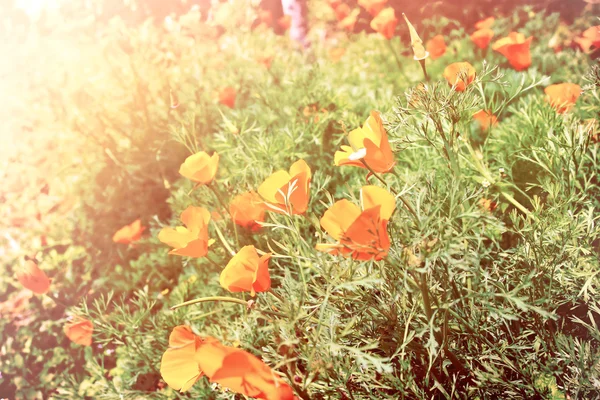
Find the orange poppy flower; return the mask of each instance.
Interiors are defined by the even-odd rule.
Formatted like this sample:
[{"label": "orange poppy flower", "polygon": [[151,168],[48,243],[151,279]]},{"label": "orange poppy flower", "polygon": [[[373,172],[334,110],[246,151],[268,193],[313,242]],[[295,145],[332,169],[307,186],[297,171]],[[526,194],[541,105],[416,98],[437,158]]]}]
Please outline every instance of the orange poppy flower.
[{"label": "orange poppy flower", "polygon": [[259,64],[263,65],[266,69],[270,69],[272,64],[273,58],[272,56],[266,56],[262,57],[257,57],[256,60]]},{"label": "orange poppy flower", "polygon": [[253,298],[257,292],[263,292],[269,290],[271,286],[271,281],[268,268],[268,264],[271,256],[269,252],[260,258],[254,246],[250,245],[242,248],[229,262],[220,275],[220,285],[231,292],[250,292]]},{"label": "orange poppy flower", "polygon": [[346,51],[346,49],[344,48],[333,48],[328,51],[328,52],[330,59],[335,63],[339,62],[341,58],[342,58]]},{"label": "orange poppy flower", "polygon": [[292,19],[290,15],[284,15],[278,19],[278,25],[285,31],[286,31],[290,28],[292,23]]},{"label": "orange poppy flower", "polygon": [[480,198],[482,199],[479,199],[478,204],[481,210],[490,212],[495,210],[497,207],[497,203],[489,199],[484,198]]},{"label": "orange poppy flower", "polygon": [[36,294],[43,295],[49,291],[51,280],[47,276],[43,270],[41,270],[35,262],[31,260],[27,260],[22,268],[16,272],[16,278],[25,288],[30,290]]},{"label": "orange poppy flower", "polygon": [[375,17],[384,9],[386,4],[388,0],[358,0],[358,4],[364,8],[365,8],[368,13],[372,15],[371,16]]},{"label": "orange poppy flower", "polygon": [[217,339],[210,337],[202,338],[194,334],[188,326],[177,326],[169,337],[169,348],[163,355],[160,368],[162,377],[169,386],[182,392],[188,390],[202,375],[206,375],[209,379],[234,392],[258,399],[273,400],[291,400],[295,398],[291,387],[282,380],[263,362],[253,355],[241,349],[221,344]]},{"label": "orange poppy flower", "polygon": [[219,160],[219,156],[216,152],[210,157],[206,152],[201,151],[186,158],[180,167],[179,172],[181,175],[195,182],[199,185],[211,183],[215,176],[217,171]]},{"label": "orange poppy flower", "polygon": [[181,220],[186,227],[179,226],[174,229],[169,227],[163,228],[158,235],[158,239],[162,242],[174,248],[168,254],[193,257],[204,257],[207,253],[210,240],[208,238],[208,225],[211,217],[209,211],[204,208],[190,206],[181,213]]},{"label": "orange poppy flower", "polygon": [[315,249],[337,255],[350,256],[355,259],[362,260],[380,260],[386,257],[390,246],[390,242],[387,230],[387,224],[395,208],[395,200],[394,196],[382,188],[374,186],[362,186],[361,193],[362,213],[360,208],[346,199],[338,201],[326,211],[320,221],[321,225],[338,243],[332,244],[318,244]]},{"label": "orange poppy flower", "polygon": [[196,357],[196,352],[204,340],[193,333],[190,327],[186,326],[177,326],[173,330],[169,338],[169,347],[162,356],[160,370],[163,379],[171,388],[185,392],[191,388],[203,374],[199,367]]},{"label": "orange poppy flower", "polygon": [[495,17],[489,17],[475,23],[475,28],[479,30],[484,29],[489,29],[493,25],[495,21]]},{"label": "orange poppy flower", "polygon": [[546,98],[549,103],[555,108],[558,113],[564,113],[572,109],[581,93],[581,88],[579,85],[571,83],[562,83],[560,84],[554,84],[545,88]]},{"label": "orange poppy flower", "polygon": [[351,14],[351,10],[350,6],[344,3],[342,3],[335,7],[334,10],[336,17],[337,20],[340,21],[344,20],[345,18]]},{"label": "orange poppy flower", "polygon": [[266,179],[258,188],[258,192],[266,202],[266,206],[273,211],[284,214],[302,214],[306,212],[308,205],[310,193],[309,188],[311,177],[311,172],[310,168],[303,159],[295,162],[290,168],[289,172],[282,170],[276,172]]},{"label": "orange poppy flower", "polygon": [[600,25],[596,26],[593,26],[585,30],[579,38],[575,38],[575,42],[579,45],[582,50],[587,53],[591,51],[591,47],[600,48]]},{"label": "orange poppy flower", "polygon": [[444,55],[446,51],[446,46],[443,35],[436,35],[426,43],[426,49],[430,56],[432,60],[434,60]]},{"label": "orange poppy flower", "polygon": [[314,122],[317,123],[320,121],[320,115],[326,116],[328,112],[328,110],[324,108],[319,109],[317,104],[313,104],[306,106],[303,110],[303,114],[306,118],[307,116],[306,122],[309,122],[309,117],[314,116],[313,119]]},{"label": "orange poppy flower", "polygon": [[334,163],[336,166],[347,165],[351,165],[367,169],[365,163],[374,171],[380,173],[388,172],[395,166],[395,160],[388,139],[387,134],[378,111],[372,111],[362,128],[358,128],[352,131],[348,135],[348,140],[351,146],[342,145],[341,150],[336,152],[334,158]]},{"label": "orange poppy flower", "polygon": [[463,92],[470,83],[472,83],[475,78],[476,74],[475,70],[471,64],[467,62],[457,62],[449,65],[445,68],[444,73],[444,77],[448,82],[450,86],[453,86],[456,91]]},{"label": "orange poppy flower", "polygon": [[355,29],[354,28],[357,21],[357,18],[360,12],[358,9],[353,9],[351,13],[338,23],[338,28],[346,30],[347,32],[351,32]]},{"label": "orange poppy flower", "polygon": [[112,239],[114,243],[130,244],[137,241],[141,238],[142,234],[147,228],[141,225],[141,221],[142,220],[138,219],[128,225],[126,225],[120,229],[114,234]]},{"label": "orange poppy flower", "polygon": [[77,344],[85,346],[90,346],[92,342],[93,324],[92,322],[84,318],[80,317],[75,317],[72,322],[68,323],[64,326],[63,330],[67,337],[72,341]]},{"label": "orange poppy flower", "polygon": [[475,43],[475,45],[481,49],[487,48],[490,42],[494,35],[494,31],[488,28],[484,28],[476,31],[470,36],[471,40]]},{"label": "orange poppy flower", "polygon": [[395,16],[395,12],[393,8],[389,7],[380,11],[371,22],[370,25],[372,29],[379,33],[388,40],[392,38],[394,35],[398,20]]},{"label": "orange poppy flower", "polygon": [[331,8],[335,11],[337,8],[338,7],[343,4],[341,1],[342,0],[328,0],[328,3]]},{"label": "orange poppy flower", "polygon": [[500,39],[493,44],[492,49],[498,52],[507,58],[510,64],[515,70],[520,71],[528,68],[531,64],[530,45],[533,37],[526,38],[523,34],[515,32],[511,32],[508,37]]},{"label": "orange poppy flower", "polygon": [[231,87],[227,87],[222,89],[218,95],[218,102],[230,108],[234,108],[236,99],[237,92],[236,92],[235,88]]},{"label": "orange poppy flower", "polygon": [[253,355],[241,349],[223,345],[215,339],[209,338],[199,348],[196,359],[201,370],[209,377],[210,381],[218,383],[223,387],[252,398],[268,400],[291,400],[295,398],[291,387],[282,380],[262,361]]},{"label": "orange poppy flower", "polygon": [[238,225],[255,232],[261,229],[259,222],[263,222],[265,219],[265,213],[266,207],[264,202],[258,194],[254,192],[246,192],[235,197],[231,202],[229,206],[229,211],[234,222]]},{"label": "orange poppy flower", "polygon": [[497,126],[497,117],[491,113],[491,111],[482,109],[473,115],[473,119],[477,121],[480,125],[482,130],[486,131],[492,126]]}]

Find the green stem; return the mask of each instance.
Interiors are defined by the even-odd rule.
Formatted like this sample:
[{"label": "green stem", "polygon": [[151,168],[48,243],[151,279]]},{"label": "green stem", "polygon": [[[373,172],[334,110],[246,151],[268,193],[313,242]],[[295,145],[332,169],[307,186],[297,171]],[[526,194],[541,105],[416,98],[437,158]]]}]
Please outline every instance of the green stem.
[{"label": "green stem", "polygon": [[226,240],[223,234],[218,226],[218,224],[214,223],[213,225],[221,242],[228,252],[229,252],[231,256],[235,256],[236,252],[234,251]]},{"label": "green stem", "polygon": [[195,304],[206,302],[225,302],[236,303],[242,305],[248,306],[248,302],[240,299],[230,297],[218,296],[214,296],[208,297],[199,298],[191,300],[175,305],[170,308],[172,310],[182,307]]},{"label": "green stem", "polygon": [[[415,280],[419,282],[419,285],[422,296],[423,301],[423,305],[426,315],[428,322],[429,323],[433,324],[433,315],[427,282],[426,273],[421,273],[421,279],[417,280],[415,276]],[[447,346],[440,334],[434,330],[434,336],[439,345],[443,348],[445,354],[450,361],[457,369],[461,371],[465,371],[466,369],[462,363],[457,357]]]},{"label": "green stem", "polygon": [[387,182],[368,165],[364,159],[361,159],[361,161],[365,167],[369,170],[370,173],[374,176],[381,182],[395,195],[400,199],[407,209],[411,214],[418,225],[419,219],[414,209],[408,201],[402,196],[387,184]]},{"label": "green stem", "polygon": [[214,185],[214,181],[207,185],[209,188],[213,193],[217,199],[222,208],[224,208],[231,218],[231,223],[232,223],[235,236],[236,245],[239,247],[239,239],[237,231],[237,228],[235,223],[234,218],[222,197],[219,191]]},{"label": "green stem", "polygon": [[526,216],[530,217],[531,219],[535,221],[535,219],[532,213],[527,209],[511,195],[505,192],[501,192],[501,195],[518,209],[523,212]]},{"label": "green stem", "polygon": [[390,40],[386,40],[386,42],[391,52],[392,53],[397,64],[400,72],[404,75],[402,63],[393,47],[393,46]]},{"label": "green stem", "polygon": [[429,82],[429,80],[430,80],[427,72],[425,63],[425,59],[421,59],[423,60],[419,60],[419,62],[421,66],[424,76],[426,81]]}]

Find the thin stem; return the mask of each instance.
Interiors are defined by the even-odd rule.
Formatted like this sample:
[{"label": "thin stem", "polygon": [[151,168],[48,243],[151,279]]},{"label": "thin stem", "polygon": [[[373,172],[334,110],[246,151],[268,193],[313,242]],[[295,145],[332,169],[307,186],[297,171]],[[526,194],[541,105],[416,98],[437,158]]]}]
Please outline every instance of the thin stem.
[{"label": "thin stem", "polygon": [[172,310],[182,307],[195,304],[206,302],[225,302],[236,303],[242,305],[248,306],[248,302],[240,299],[230,297],[220,296],[214,296],[208,297],[199,298],[191,300],[175,305],[170,308]]},{"label": "thin stem", "polygon": [[426,81],[429,82],[429,77],[427,72],[425,63],[425,59],[421,59],[423,60],[419,60],[419,62],[421,66],[424,76]]},{"label": "thin stem", "polygon": [[219,191],[214,184],[214,181],[207,185],[209,188],[213,193],[217,199],[222,208],[224,208],[231,218],[231,223],[232,223],[235,236],[236,245],[239,247],[239,239],[236,226],[233,215],[231,213],[230,209],[228,208]]},{"label": "thin stem", "polygon": [[368,165],[364,159],[361,159],[362,164],[368,169],[370,173],[374,176],[381,182],[395,195],[400,199],[407,209],[412,215],[418,225],[419,219],[414,209],[407,200],[387,184],[388,183]]},{"label": "thin stem", "polygon": [[226,240],[223,234],[218,226],[218,224],[214,223],[213,225],[221,242],[226,249],[230,254],[231,256],[235,256],[236,252],[234,251]]},{"label": "thin stem", "polygon": [[523,212],[526,216],[530,217],[531,219],[535,221],[535,218],[531,212],[527,209],[511,195],[505,192],[501,192],[501,195],[518,209]]},{"label": "thin stem", "polygon": [[[431,307],[431,303],[427,284],[427,280],[426,273],[421,273],[421,279],[417,279],[415,275],[414,279],[419,282],[419,285],[422,296],[423,301],[423,305],[426,315],[428,322],[429,323],[433,324],[433,312]],[[440,334],[434,330],[434,336],[439,345],[443,348],[445,354],[450,361],[457,369],[461,371],[465,371],[466,369],[462,363],[447,346]]]},{"label": "thin stem", "polygon": [[391,52],[392,53],[397,64],[400,72],[404,75],[403,68],[401,61],[398,56],[392,45],[391,40],[386,40],[386,42]]}]

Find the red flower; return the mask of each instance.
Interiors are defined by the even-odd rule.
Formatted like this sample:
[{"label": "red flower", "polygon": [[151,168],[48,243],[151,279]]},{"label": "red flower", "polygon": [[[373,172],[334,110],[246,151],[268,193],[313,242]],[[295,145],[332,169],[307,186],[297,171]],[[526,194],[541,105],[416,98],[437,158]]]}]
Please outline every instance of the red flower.
[{"label": "red flower", "polygon": [[493,25],[495,21],[495,17],[489,17],[479,21],[475,24],[475,28],[479,30],[484,29],[489,29]]},{"label": "red flower", "polygon": [[443,35],[436,35],[426,43],[426,49],[430,56],[432,60],[434,60],[444,55],[446,51],[446,46]]},{"label": "red flower", "polygon": [[242,248],[229,262],[220,275],[220,285],[231,292],[250,292],[251,296],[255,296],[256,292],[264,292],[269,290],[271,286],[271,281],[268,266],[271,255],[271,253],[267,253],[260,258],[254,246],[250,245]]},{"label": "red flower", "polygon": [[326,211],[320,221],[321,225],[338,243],[332,244],[317,244],[316,249],[336,255],[350,256],[355,259],[362,260],[380,260],[386,257],[390,246],[390,242],[387,230],[387,224],[395,208],[395,197],[382,188],[374,186],[364,186],[361,190],[361,196],[362,210],[353,203],[345,199],[338,201]]},{"label": "red flower", "polygon": [[223,89],[222,89],[218,96],[218,100],[221,104],[225,105],[230,108],[234,108],[236,99],[237,92],[236,91],[233,87],[227,87]]},{"label": "red flower", "polygon": [[27,260],[21,270],[17,271],[16,276],[19,282],[26,288],[40,295],[47,293],[50,287],[51,280],[47,276],[44,271],[40,269],[36,263],[30,260]]},{"label": "red flower", "polygon": [[378,15],[372,20],[370,24],[371,28],[379,33],[388,40],[392,38],[394,35],[398,20],[395,16],[395,12],[393,8],[389,7],[376,14]]},{"label": "red flower", "polygon": [[264,202],[258,194],[254,192],[246,192],[235,197],[231,202],[229,206],[229,211],[233,219],[236,224],[255,232],[261,229],[259,222],[263,222],[265,219],[265,213],[266,207]]},{"label": "red flower", "polygon": [[515,70],[520,71],[528,68],[531,64],[530,45],[533,37],[526,38],[523,34],[515,32],[511,32],[508,37],[500,39],[493,44],[492,48],[507,58],[510,64]]},{"label": "red flower", "polygon": [[579,85],[571,83],[562,83],[560,84],[554,84],[545,88],[546,98],[549,103],[555,108],[558,113],[564,113],[572,109],[581,93],[581,88]]},{"label": "red flower", "polygon": [[114,234],[112,239],[114,243],[130,244],[137,241],[141,238],[142,234],[146,229],[146,227],[142,226],[139,218],[130,224],[125,226],[120,229]]},{"label": "red flower", "polygon": [[486,131],[492,126],[497,125],[497,117],[490,112],[492,111],[486,110],[481,110],[473,115],[473,119],[480,124],[482,130]]},{"label": "red flower", "polygon": [[471,40],[475,43],[477,47],[483,49],[487,48],[490,42],[494,35],[494,33],[491,29],[487,28],[483,28],[476,31],[470,36]]},{"label": "red flower", "polygon": [[63,330],[67,337],[72,341],[77,344],[85,346],[90,346],[92,342],[93,324],[92,322],[84,318],[80,317],[76,317],[72,322],[68,323],[64,326]]},{"label": "red flower", "polygon": [[476,71],[470,63],[466,62],[457,62],[449,65],[445,68],[444,72],[444,76],[448,82],[450,86],[453,86],[455,90],[460,92],[465,91],[466,87],[474,80],[476,75]]}]

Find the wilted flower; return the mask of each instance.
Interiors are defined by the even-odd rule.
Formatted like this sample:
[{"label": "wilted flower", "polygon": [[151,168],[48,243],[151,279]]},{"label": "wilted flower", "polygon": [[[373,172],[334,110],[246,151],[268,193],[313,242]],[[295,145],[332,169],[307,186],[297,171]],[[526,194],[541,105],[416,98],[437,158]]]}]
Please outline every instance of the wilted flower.
[{"label": "wilted flower", "polygon": [[470,63],[466,62],[458,62],[450,64],[446,67],[443,74],[449,85],[454,87],[455,90],[460,92],[465,91],[466,87],[474,80],[476,75],[476,71]]},{"label": "wilted flower", "polygon": [[482,109],[473,115],[473,119],[480,124],[482,130],[486,131],[492,126],[497,126],[497,117],[491,113],[491,111]]},{"label": "wilted flower", "polygon": [[260,257],[259,256],[254,246],[250,245],[242,248],[229,262],[220,275],[220,285],[231,292],[250,292],[251,296],[255,296],[256,292],[263,292],[269,290],[271,286],[271,281],[268,268],[268,263],[272,254],[268,253]]},{"label": "wilted flower", "polygon": [[235,88],[231,87],[226,87],[221,90],[218,95],[218,102],[230,108],[234,108],[236,100],[237,93]]},{"label": "wilted flower", "polygon": [[374,17],[370,24],[371,28],[382,35],[384,37],[389,40],[394,36],[395,31],[398,21],[395,15],[394,8],[388,7],[379,12],[376,17]]},{"label": "wilted flower", "polygon": [[266,179],[258,188],[258,192],[266,202],[267,206],[273,211],[285,214],[289,212],[293,214],[303,214],[307,210],[309,199],[309,188],[311,177],[311,170],[304,160],[297,160],[290,168],[289,172],[282,170],[276,172]]},{"label": "wilted flower", "polygon": [[430,56],[432,60],[434,60],[444,55],[446,51],[446,46],[443,35],[436,35],[426,43],[426,49]]},{"label": "wilted flower", "polygon": [[40,295],[47,293],[50,287],[51,280],[47,276],[43,270],[41,270],[35,262],[31,260],[27,260],[24,265],[16,273],[17,280],[26,288]]},{"label": "wilted flower", "polygon": [[93,324],[92,322],[82,317],[75,317],[73,321],[68,323],[64,326],[63,330],[67,337],[72,341],[77,344],[85,346],[90,346],[92,342]]},{"label": "wilted flower", "polygon": [[216,152],[210,157],[206,152],[202,151],[188,157],[180,167],[179,172],[181,175],[201,185],[211,183],[215,176],[217,171],[219,160],[219,156]]},{"label": "wilted flower", "polygon": [[475,45],[481,49],[487,48],[490,42],[494,35],[494,31],[488,28],[484,28],[476,31],[470,36],[471,40],[475,43]]},{"label": "wilted flower", "polygon": [[528,68],[531,64],[530,45],[533,37],[526,38],[522,33],[511,32],[508,37],[500,39],[493,44],[492,49],[506,57],[510,64],[515,70],[520,71]]},{"label": "wilted flower", "polygon": [[414,27],[410,22],[405,14],[403,12],[403,16],[408,26],[411,40],[411,46],[413,50],[414,54],[414,60],[423,60],[429,56],[429,52],[426,51],[423,45],[423,42],[416,31]]},{"label": "wilted flower", "polygon": [[261,360],[249,353],[239,348],[222,345],[217,339],[210,337],[201,338],[193,334],[190,328],[185,326],[177,326],[169,338],[169,349],[164,353],[161,364],[161,374],[166,383],[173,388],[183,392],[189,389],[202,375],[206,375],[211,382],[215,382],[232,391],[250,397],[267,400],[292,400],[294,396],[292,389],[282,380]]},{"label": "wilted flower", "polygon": [[[389,172],[395,166],[395,160],[388,139],[387,134],[378,111],[372,111],[362,128],[358,128],[352,131],[348,135],[348,140],[351,146],[342,145],[341,150],[336,152],[334,158],[334,164],[338,166],[345,165],[351,165],[363,168],[367,168],[366,163],[373,171],[381,173]],[[352,155],[365,148],[363,157],[359,159]]]},{"label": "wilted flower", "polygon": [[564,113],[573,108],[581,93],[581,88],[579,85],[571,83],[562,83],[560,84],[554,84],[545,88],[546,98],[549,103],[555,108],[558,113]]},{"label": "wilted flower", "polygon": [[204,208],[190,206],[181,213],[181,220],[185,226],[179,226],[174,229],[169,227],[162,228],[157,238],[162,242],[174,248],[168,254],[193,257],[204,257],[208,252],[209,241],[208,234],[208,225],[211,218],[209,211]]},{"label": "wilted flower", "polygon": [[130,244],[137,241],[141,238],[142,234],[147,228],[141,225],[141,221],[142,220],[138,219],[128,225],[126,225],[121,228],[114,234],[112,239],[114,243]]},{"label": "wilted flower", "polygon": [[265,221],[265,213],[266,207],[263,200],[261,198],[256,192],[246,192],[235,197],[231,202],[229,206],[229,211],[234,222],[238,225],[253,231],[257,231],[262,227],[259,223]]},{"label": "wilted flower", "polygon": [[495,21],[495,17],[489,17],[475,23],[475,28],[479,30],[484,29],[489,29],[493,25]]},{"label": "wilted flower", "polygon": [[387,230],[387,224],[395,208],[395,200],[394,196],[382,188],[374,186],[362,186],[361,193],[362,212],[358,206],[346,199],[338,201],[326,211],[320,221],[321,225],[338,243],[332,244],[318,244],[315,249],[336,255],[340,254],[360,260],[367,260],[371,259],[380,260],[386,257],[390,246],[390,242]]},{"label": "wilted flower", "polygon": [[374,17],[378,15],[385,7],[386,4],[388,0],[358,0],[358,4],[361,6],[366,9],[366,11]]}]

